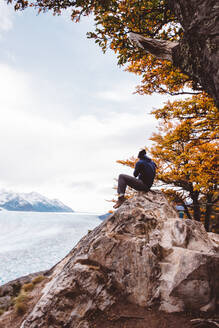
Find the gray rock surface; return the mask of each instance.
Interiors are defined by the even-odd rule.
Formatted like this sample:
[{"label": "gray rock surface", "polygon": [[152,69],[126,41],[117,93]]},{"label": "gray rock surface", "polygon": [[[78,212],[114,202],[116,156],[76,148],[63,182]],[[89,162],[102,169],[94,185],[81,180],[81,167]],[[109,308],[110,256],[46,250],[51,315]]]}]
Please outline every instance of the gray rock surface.
[{"label": "gray rock surface", "polygon": [[137,193],[132,199],[125,202],[115,213],[82,239],[70,253],[52,269],[50,281],[46,284],[42,292],[42,296],[20,327],[24,328],[57,327],[80,328],[91,328],[89,319],[91,315],[101,311],[103,312],[125,299],[132,303],[145,307],[156,305],[162,310],[168,312],[173,312],[189,310],[204,311],[213,310],[216,305],[219,286],[217,282],[219,267],[219,258],[217,237],[213,234],[208,234],[200,223],[189,220],[182,220],[178,218],[178,214],[159,190],[155,192]]},{"label": "gray rock surface", "polygon": [[8,310],[9,306],[10,308],[11,302],[11,297],[9,296],[2,296],[0,299],[0,309],[3,310]]}]

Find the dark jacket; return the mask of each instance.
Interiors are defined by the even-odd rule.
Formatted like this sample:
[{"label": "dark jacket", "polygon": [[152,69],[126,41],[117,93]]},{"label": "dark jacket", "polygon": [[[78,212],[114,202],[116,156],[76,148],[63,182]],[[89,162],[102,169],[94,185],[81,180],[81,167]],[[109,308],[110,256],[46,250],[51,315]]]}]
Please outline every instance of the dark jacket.
[{"label": "dark jacket", "polygon": [[143,159],[141,159],[136,163],[134,173],[133,173],[135,177],[137,177],[143,181],[148,187],[149,189],[152,185],[155,177],[156,171],[156,165],[150,158],[145,155]]}]

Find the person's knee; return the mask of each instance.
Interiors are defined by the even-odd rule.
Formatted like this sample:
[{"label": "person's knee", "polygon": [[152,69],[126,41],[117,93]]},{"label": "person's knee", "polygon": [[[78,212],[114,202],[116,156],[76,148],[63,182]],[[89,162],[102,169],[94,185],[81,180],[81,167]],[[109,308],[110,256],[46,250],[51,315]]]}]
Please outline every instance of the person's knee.
[{"label": "person's knee", "polygon": [[119,179],[123,179],[125,175],[124,174],[120,174],[119,177]]}]

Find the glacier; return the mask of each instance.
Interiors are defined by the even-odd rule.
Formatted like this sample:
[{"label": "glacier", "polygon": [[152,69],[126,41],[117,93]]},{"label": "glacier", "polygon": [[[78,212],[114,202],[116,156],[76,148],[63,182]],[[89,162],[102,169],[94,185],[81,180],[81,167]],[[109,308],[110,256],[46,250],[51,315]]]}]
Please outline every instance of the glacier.
[{"label": "glacier", "polygon": [[35,212],[9,211],[1,210],[0,216],[0,285],[21,276],[31,273],[49,269],[65,256],[88,231],[96,227],[101,222],[97,215],[85,213],[53,213],[43,212],[45,213]]}]

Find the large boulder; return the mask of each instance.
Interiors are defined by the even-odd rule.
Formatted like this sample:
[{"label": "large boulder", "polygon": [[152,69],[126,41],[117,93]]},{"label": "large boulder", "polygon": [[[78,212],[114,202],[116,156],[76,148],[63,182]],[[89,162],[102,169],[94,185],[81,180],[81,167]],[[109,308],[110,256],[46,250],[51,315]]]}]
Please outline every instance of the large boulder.
[{"label": "large boulder", "polygon": [[189,220],[182,220],[178,218],[178,214],[160,191],[152,192],[145,193],[137,193],[131,200],[127,200],[115,213],[91,232],[86,235],[67,256],[52,269],[50,281],[46,285],[43,290],[42,296],[21,326],[23,328],[57,327],[80,328],[90,328],[90,317],[96,313],[103,313],[125,299],[132,303],[145,307],[158,306],[160,310],[168,312],[177,312],[189,310],[202,311],[214,310],[219,289],[217,282],[219,267],[219,246],[216,234],[208,234],[201,223]]}]

